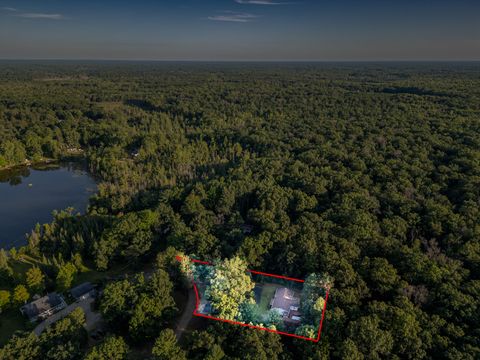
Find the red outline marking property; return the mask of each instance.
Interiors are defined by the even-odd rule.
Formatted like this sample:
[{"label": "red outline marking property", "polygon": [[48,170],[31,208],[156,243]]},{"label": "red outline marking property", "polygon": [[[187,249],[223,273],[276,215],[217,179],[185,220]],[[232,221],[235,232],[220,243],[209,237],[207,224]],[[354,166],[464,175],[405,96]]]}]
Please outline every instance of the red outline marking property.
[{"label": "red outline marking property", "polygon": [[[321,332],[324,320],[329,293],[329,289],[326,289],[325,301],[319,326],[318,331],[318,335],[316,339],[298,335],[275,330],[253,325],[247,324],[241,322],[230,320],[223,319],[199,313],[197,311],[199,305],[200,299],[197,287],[194,281],[193,283],[196,299],[196,303],[195,308],[193,314],[195,316],[223,322],[242,326],[266,331],[292,337],[314,342],[319,342],[321,337]],[[305,281],[300,279],[292,278],[284,276],[272,274],[251,270],[247,270],[248,272],[261,275],[283,279],[293,281],[304,283]],[[191,262],[212,266],[214,264],[211,263],[194,259],[191,259]],[[177,261],[181,261],[183,257],[176,256]]]}]

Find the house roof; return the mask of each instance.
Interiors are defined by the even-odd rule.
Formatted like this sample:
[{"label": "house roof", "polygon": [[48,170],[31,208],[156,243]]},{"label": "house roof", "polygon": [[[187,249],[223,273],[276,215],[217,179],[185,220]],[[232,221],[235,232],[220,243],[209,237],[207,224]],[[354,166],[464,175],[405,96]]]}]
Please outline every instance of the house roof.
[{"label": "house roof", "polygon": [[271,305],[272,308],[276,308],[284,310],[288,312],[290,310],[290,306],[294,306],[299,304],[299,299],[295,296],[295,292],[287,288],[277,288],[273,299]]},{"label": "house roof", "polygon": [[55,293],[50,293],[45,296],[38,299],[21,307],[21,311],[29,318],[34,318],[47,311],[61,304],[64,300],[59,294]]},{"label": "house roof", "polygon": [[74,298],[78,298],[87,293],[88,293],[94,289],[94,285],[89,282],[85,282],[71,289],[70,288],[70,293]]}]

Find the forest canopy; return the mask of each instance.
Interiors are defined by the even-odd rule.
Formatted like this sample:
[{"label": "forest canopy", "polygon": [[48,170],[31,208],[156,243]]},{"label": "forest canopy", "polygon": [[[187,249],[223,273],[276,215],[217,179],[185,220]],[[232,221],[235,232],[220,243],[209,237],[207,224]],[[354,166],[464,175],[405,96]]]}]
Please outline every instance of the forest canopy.
[{"label": "forest canopy", "polygon": [[[109,322],[120,324],[110,337],[89,351],[89,358],[96,358],[116,345],[124,354],[143,341],[155,345],[156,358],[182,358],[317,359],[323,358],[356,359],[402,358],[413,359],[474,359],[480,357],[480,76],[479,64],[198,64],[37,62],[20,64],[0,63],[0,167],[75,156],[83,158],[100,185],[85,216],[69,211],[57,212],[52,223],[35,227],[23,252],[45,258],[45,269],[30,271],[28,288],[38,291],[58,280],[65,288],[82,261],[102,272],[122,263],[135,269],[159,259],[155,277],[126,279],[107,285],[100,307]],[[170,289],[179,287],[179,272],[169,259],[174,252],[193,254],[204,260],[240,256],[250,268],[302,278],[311,273],[329,273],[336,281],[331,290],[320,344],[305,344],[278,335],[209,323],[189,335],[185,344],[178,344],[168,327],[175,306]],[[4,347],[3,354],[16,354],[24,342],[39,354],[45,354],[44,345],[56,339],[58,326],[38,340],[15,337]],[[72,327],[64,337],[75,355],[83,344],[72,324],[78,319],[66,319],[63,325]],[[0,257],[2,278],[12,279],[6,255]],[[1,293],[2,310],[10,301],[10,293]],[[157,292],[165,299],[162,309],[156,309]],[[21,288],[13,296],[26,295]],[[126,303],[116,302],[119,293]]]}]

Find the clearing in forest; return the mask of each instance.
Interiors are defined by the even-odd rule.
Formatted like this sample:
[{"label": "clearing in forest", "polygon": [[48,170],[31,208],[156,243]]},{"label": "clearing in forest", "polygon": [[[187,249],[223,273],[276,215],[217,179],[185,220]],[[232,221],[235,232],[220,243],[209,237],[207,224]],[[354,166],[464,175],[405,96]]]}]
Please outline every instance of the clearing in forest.
[{"label": "clearing in forest", "polygon": [[294,337],[315,342],[319,342],[323,324],[331,281],[326,275],[311,274],[304,280],[261,272],[247,269],[245,263],[239,258],[228,259],[212,263],[189,258],[188,256],[178,256],[182,271],[188,280],[192,282],[196,296],[196,306],[192,315]]}]

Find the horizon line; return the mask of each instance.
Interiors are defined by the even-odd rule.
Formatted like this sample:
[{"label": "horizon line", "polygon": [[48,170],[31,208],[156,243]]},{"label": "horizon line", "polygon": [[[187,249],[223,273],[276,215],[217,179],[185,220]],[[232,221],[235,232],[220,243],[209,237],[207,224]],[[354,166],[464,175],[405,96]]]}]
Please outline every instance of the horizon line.
[{"label": "horizon line", "polygon": [[319,59],[230,59],[226,60],[210,59],[136,59],[106,58],[0,58],[1,62],[10,61],[72,61],[79,62],[83,61],[90,62],[168,62],[204,63],[206,62],[213,63],[450,63],[454,62],[461,63],[473,63],[480,62],[480,59],[357,59],[335,59],[331,60]]}]

